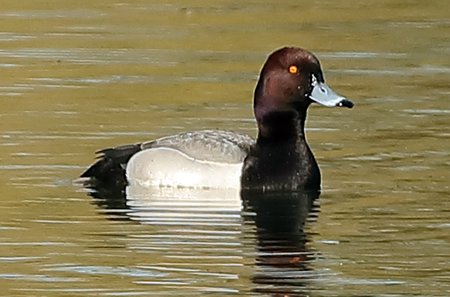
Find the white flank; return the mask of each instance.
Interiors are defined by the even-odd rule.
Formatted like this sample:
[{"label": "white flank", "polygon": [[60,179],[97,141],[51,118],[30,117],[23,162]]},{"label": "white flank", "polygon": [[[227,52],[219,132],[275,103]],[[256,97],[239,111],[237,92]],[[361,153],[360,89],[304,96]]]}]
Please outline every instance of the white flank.
[{"label": "white flank", "polygon": [[180,151],[172,148],[159,147],[144,150],[134,155],[127,164],[126,171],[127,178],[130,185],[166,187],[214,188],[218,189],[222,188],[237,189],[240,187],[240,180],[242,167],[242,163],[221,163],[195,159]]}]

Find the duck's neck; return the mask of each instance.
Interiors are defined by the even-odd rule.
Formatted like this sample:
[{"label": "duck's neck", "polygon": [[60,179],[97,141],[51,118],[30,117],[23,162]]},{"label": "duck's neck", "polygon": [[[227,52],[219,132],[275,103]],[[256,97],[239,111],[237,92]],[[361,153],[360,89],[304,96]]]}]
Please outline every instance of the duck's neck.
[{"label": "duck's neck", "polygon": [[276,111],[268,113],[258,119],[258,133],[257,144],[261,146],[272,145],[292,145],[296,146],[302,144],[306,144],[304,129],[304,127],[306,116],[306,109],[301,111]]}]

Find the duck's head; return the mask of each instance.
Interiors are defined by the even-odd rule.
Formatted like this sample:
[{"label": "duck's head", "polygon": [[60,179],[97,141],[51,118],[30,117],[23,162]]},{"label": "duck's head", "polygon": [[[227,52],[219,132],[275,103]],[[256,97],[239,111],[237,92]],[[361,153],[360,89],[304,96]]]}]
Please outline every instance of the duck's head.
[{"label": "duck's head", "polygon": [[268,58],[261,71],[254,95],[254,112],[261,129],[261,125],[266,121],[272,121],[274,116],[278,121],[281,118],[289,118],[290,116],[299,117],[303,122],[306,115],[306,111],[309,105],[314,102],[330,107],[344,107],[353,108],[353,103],[344,97],[337,94],[325,83],[323,74],[319,60],[310,52],[302,48],[290,47],[284,47],[272,53]]}]

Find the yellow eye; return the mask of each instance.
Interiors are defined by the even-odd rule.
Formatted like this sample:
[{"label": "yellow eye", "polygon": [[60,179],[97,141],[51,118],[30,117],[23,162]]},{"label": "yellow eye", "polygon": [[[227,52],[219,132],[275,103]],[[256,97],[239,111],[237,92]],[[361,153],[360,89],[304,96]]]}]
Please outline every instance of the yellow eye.
[{"label": "yellow eye", "polygon": [[298,67],[294,65],[293,65],[289,67],[289,72],[292,74],[297,74],[298,72]]}]

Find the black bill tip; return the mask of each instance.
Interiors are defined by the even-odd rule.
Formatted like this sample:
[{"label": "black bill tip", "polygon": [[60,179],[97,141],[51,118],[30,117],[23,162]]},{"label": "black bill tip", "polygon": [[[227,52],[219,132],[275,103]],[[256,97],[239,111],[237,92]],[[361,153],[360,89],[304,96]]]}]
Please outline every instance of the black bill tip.
[{"label": "black bill tip", "polygon": [[352,108],[354,105],[355,104],[351,101],[347,99],[344,99],[340,101],[337,105],[339,107],[343,107]]}]

